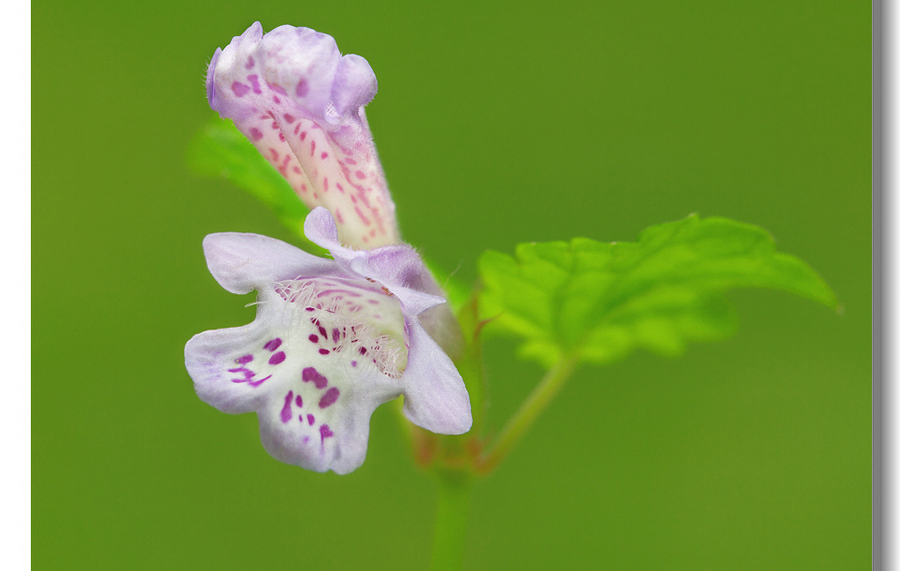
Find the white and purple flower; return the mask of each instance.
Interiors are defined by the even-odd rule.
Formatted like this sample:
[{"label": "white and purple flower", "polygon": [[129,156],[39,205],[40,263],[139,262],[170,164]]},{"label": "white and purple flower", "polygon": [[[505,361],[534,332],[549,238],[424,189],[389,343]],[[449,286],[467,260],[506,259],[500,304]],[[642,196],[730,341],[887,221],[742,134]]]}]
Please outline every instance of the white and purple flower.
[{"label": "white and purple flower", "polygon": [[413,248],[403,244],[362,251],[341,247],[334,219],[324,208],[315,208],[307,218],[304,229],[309,239],[330,250],[335,260],[317,258],[283,242],[255,234],[225,233],[208,235],[203,245],[211,273],[226,290],[240,294],[258,291],[257,316],[251,324],[242,327],[204,332],[192,338],[185,347],[186,365],[201,399],[225,413],[258,412],[262,442],[272,457],[316,471],[351,472],[362,464],[366,453],[370,417],[377,406],[404,394],[404,412],[411,422],[436,433],[451,434],[467,433],[473,423],[469,399],[464,383],[451,360],[423,328],[418,317],[427,310],[445,302],[443,298],[421,291],[433,288],[433,280]]},{"label": "white and purple flower", "polygon": [[335,218],[341,241],[353,247],[367,249],[400,242],[393,205],[363,109],[377,91],[376,76],[365,59],[356,55],[341,56],[333,37],[310,29],[281,26],[264,35],[261,24],[257,21],[224,49],[217,49],[208,68],[206,84],[210,106],[224,118],[232,119],[237,127],[287,180],[307,207],[325,206]]}]

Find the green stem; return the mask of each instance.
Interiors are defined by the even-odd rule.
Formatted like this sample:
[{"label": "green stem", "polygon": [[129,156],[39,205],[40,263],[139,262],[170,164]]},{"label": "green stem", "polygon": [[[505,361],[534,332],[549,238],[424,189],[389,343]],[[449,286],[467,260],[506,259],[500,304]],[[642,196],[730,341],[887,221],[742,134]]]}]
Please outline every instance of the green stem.
[{"label": "green stem", "polygon": [[459,571],[462,567],[472,486],[471,480],[467,474],[458,472],[439,473],[438,484],[438,501],[431,567],[431,571]]},{"label": "green stem", "polygon": [[513,416],[507,422],[498,436],[479,461],[479,472],[487,473],[493,470],[505,457],[518,442],[540,414],[550,403],[571,375],[577,364],[578,360],[577,356],[570,356],[562,359],[550,369]]}]

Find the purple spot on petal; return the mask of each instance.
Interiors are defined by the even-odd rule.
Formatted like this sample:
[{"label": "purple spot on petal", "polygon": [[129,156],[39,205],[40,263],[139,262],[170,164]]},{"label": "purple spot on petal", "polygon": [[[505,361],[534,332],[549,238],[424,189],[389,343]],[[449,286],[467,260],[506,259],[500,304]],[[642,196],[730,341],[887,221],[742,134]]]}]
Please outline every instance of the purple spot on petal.
[{"label": "purple spot on petal", "polygon": [[332,432],[327,424],[321,425],[319,430],[323,445],[325,438],[334,436],[334,433]]},{"label": "purple spot on petal", "polygon": [[306,307],[305,310],[308,311],[313,311],[316,309],[312,307]]},{"label": "purple spot on petal", "polygon": [[311,414],[307,414],[307,421],[310,426],[313,426],[315,421],[315,417]]},{"label": "purple spot on petal", "polygon": [[358,351],[359,351],[360,354],[364,355],[367,353],[367,349],[364,347],[360,347]]},{"label": "purple spot on petal", "polygon": [[296,95],[300,97],[304,97],[309,91],[309,86],[305,78],[299,81],[296,86]]},{"label": "purple spot on petal", "polygon": [[293,392],[289,391],[285,398],[284,405],[281,411],[280,415],[282,423],[286,423],[290,421],[292,415],[291,412],[291,402],[293,398]]},{"label": "purple spot on petal", "polygon": [[331,352],[327,349],[321,348],[320,347],[319,352],[322,355],[327,355]]},{"label": "purple spot on petal", "polygon": [[317,388],[322,389],[327,386],[327,378],[319,373],[315,368],[311,367],[303,368],[302,375],[302,380],[305,382],[313,382]]},{"label": "purple spot on petal", "polygon": [[319,333],[327,340],[328,338],[326,329],[320,325],[318,328]]},{"label": "purple spot on petal", "polygon": [[295,402],[296,406],[301,407],[303,406],[303,402],[302,398],[300,394],[297,394],[295,398]]},{"label": "purple spot on petal", "polygon": [[265,377],[256,381],[248,381],[248,384],[252,387],[257,387],[263,383],[270,378],[273,375],[269,375]]},{"label": "purple spot on petal", "polygon": [[318,406],[323,409],[326,408],[336,402],[341,392],[335,387],[328,388],[328,390],[319,401]]},{"label": "purple spot on petal", "polygon": [[283,351],[279,351],[270,357],[269,361],[268,361],[270,365],[275,365],[279,364],[285,360],[286,356]]},{"label": "purple spot on petal", "polygon": [[353,360],[352,362],[351,360],[351,366],[353,367],[357,367],[358,364],[357,361]]},{"label": "purple spot on petal", "polygon": [[274,351],[282,344],[282,340],[279,338],[274,338],[268,342],[264,345],[264,349],[270,351]]},{"label": "purple spot on petal", "polygon": [[252,139],[256,141],[257,141],[263,138],[263,135],[261,131],[260,132],[256,127],[250,129],[250,134]]},{"label": "purple spot on petal", "polygon": [[245,64],[245,68],[249,70],[250,69],[252,69],[255,63],[253,57],[249,56],[247,61]]},{"label": "purple spot on petal", "polygon": [[255,75],[250,75],[246,78],[251,82],[253,91],[254,93],[258,94],[262,93],[259,83],[258,76],[254,74]]},{"label": "purple spot on petal", "polygon": [[333,328],[332,333],[332,340],[336,341],[340,339],[341,333],[340,335],[340,330],[337,328]]},{"label": "purple spot on petal", "polygon": [[314,334],[310,334],[308,339],[313,343],[317,343],[320,341],[319,340],[318,336]]},{"label": "purple spot on petal", "polygon": [[306,436],[303,439],[304,444],[309,442],[309,438],[310,437]]},{"label": "purple spot on petal", "polygon": [[284,114],[284,118],[289,124],[293,123],[296,119],[292,115],[288,114]]},{"label": "purple spot on petal", "polygon": [[250,87],[246,85],[236,81],[231,84],[231,89],[237,97],[242,97],[250,91]]},{"label": "purple spot on petal", "polygon": [[236,362],[240,364],[244,364],[252,361],[253,360],[253,356],[248,354],[241,357],[236,360]]}]

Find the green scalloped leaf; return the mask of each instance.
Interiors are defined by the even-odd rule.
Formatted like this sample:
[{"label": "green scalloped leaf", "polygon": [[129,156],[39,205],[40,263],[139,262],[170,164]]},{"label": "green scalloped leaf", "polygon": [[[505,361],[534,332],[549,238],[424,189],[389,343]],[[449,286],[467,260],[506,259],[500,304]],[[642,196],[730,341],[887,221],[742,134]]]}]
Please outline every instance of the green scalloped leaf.
[{"label": "green scalloped leaf", "polygon": [[325,251],[308,240],[303,233],[303,225],[309,210],[297,196],[289,184],[277,171],[237,129],[231,120],[224,120],[214,117],[193,139],[188,152],[188,165],[198,174],[209,177],[226,179],[256,198],[273,210],[281,222],[301,240],[305,250],[321,256]]},{"label": "green scalloped leaf", "polygon": [[515,257],[487,250],[478,261],[483,287],[479,310],[483,319],[495,318],[490,327],[524,338],[519,354],[549,367],[565,355],[576,355],[585,362],[604,363],[619,359],[638,347],[669,356],[681,355],[689,341],[707,341],[725,338],[736,330],[735,313],[722,295],[730,289],[752,287],[784,290],[838,309],[837,296],[810,266],[794,256],[776,251],[773,238],[762,228],[722,218],[704,218],[692,215],[682,220],[653,226],[642,232],[637,243],[603,243],[582,237],[566,242],[519,244]]}]

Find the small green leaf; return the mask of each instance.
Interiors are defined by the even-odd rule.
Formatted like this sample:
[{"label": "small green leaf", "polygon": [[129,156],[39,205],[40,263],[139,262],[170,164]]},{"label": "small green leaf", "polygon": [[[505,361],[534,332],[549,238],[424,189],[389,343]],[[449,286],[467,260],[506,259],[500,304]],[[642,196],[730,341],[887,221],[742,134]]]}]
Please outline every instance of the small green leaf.
[{"label": "small green leaf", "polygon": [[302,241],[304,249],[314,254],[324,254],[324,250],[307,240],[303,232],[303,224],[309,211],[287,182],[234,125],[231,120],[224,120],[214,117],[194,138],[188,152],[188,165],[198,174],[209,177],[226,179],[258,199],[274,211],[282,223]]},{"label": "small green leaf", "polygon": [[676,356],[683,352],[688,341],[718,340],[733,333],[736,327],[735,314],[723,297],[726,290],[743,287],[772,288],[792,292],[837,309],[837,297],[825,282],[802,260],[775,250],[774,240],[764,229],[722,218],[701,219],[693,214],[682,220],[651,227],[642,232],[637,243],[603,243],[580,237],[567,242],[520,244],[516,250],[516,258],[488,250],[478,261],[484,289],[480,301],[482,318],[496,318],[492,326],[524,338],[520,351],[523,357],[536,360],[549,367],[565,355],[578,354],[583,361],[601,363],[619,359],[638,346],[663,355]]}]

